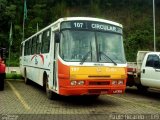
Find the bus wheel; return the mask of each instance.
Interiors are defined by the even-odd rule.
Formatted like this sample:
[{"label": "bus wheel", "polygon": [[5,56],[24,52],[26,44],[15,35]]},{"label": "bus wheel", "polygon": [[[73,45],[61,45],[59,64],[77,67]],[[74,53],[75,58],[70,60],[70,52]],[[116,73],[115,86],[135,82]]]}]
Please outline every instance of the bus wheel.
[{"label": "bus wheel", "polygon": [[54,94],[50,89],[49,91],[49,86],[47,81],[46,79],[46,84],[44,85],[46,85],[45,89],[46,87],[46,91],[47,97],[48,99],[53,100],[54,96]]},{"label": "bus wheel", "polygon": [[29,85],[29,79],[27,77],[27,72],[25,68],[24,77],[25,84]]}]

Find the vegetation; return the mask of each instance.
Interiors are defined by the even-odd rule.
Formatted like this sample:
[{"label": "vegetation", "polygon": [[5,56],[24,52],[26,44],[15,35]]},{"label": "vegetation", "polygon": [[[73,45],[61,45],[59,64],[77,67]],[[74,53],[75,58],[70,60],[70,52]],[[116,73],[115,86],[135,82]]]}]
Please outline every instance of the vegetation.
[{"label": "vegetation", "polygon": [[22,79],[22,75],[21,74],[13,73],[6,73],[6,79]]},{"label": "vegetation", "polygon": [[[112,20],[123,24],[124,28],[124,42],[125,50],[127,61],[135,61],[137,50],[153,50],[153,33],[152,4],[152,0],[119,0],[121,1],[115,0],[27,0],[27,18],[25,22],[25,38],[30,36],[37,31],[37,22],[39,26],[39,30],[43,28],[56,20],[61,17],[78,16],[86,16],[102,18]],[[23,18],[24,10],[23,6],[24,4],[24,0],[0,0],[0,46],[6,46],[8,51],[9,45],[9,35],[11,20],[13,24],[13,43],[11,47],[11,66],[18,65],[20,44],[22,40],[23,22]],[[155,0],[156,4],[155,3],[156,9],[156,42],[159,43],[160,39],[160,14],[157,13],[160,9],[160,0]],[[160,44],[157,44],[157,52],[160,48]]]}]

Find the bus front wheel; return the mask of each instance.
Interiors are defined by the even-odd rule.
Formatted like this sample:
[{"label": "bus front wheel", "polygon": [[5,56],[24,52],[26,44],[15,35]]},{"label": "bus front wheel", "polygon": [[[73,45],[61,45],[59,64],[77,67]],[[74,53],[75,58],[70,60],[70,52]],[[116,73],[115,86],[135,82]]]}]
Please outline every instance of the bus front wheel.
[{"label": "bus front wheel", "polygon": [[53,93],[50,89],[49,91],[48,83],[46,83],[46,90],[47,98],[51,99],[52,101],[53,97]]},{"label": "bus front wheel", "polygon": [[51,100],[55,99],[55,94],[49,89],[48,80],[45,76],[45,86],[47,98]]},{"label": "bus front wheel", "polygon": [[24,77],[25,84],[29,85],[29,79],[27,77],[27,72],[25,68]]}]

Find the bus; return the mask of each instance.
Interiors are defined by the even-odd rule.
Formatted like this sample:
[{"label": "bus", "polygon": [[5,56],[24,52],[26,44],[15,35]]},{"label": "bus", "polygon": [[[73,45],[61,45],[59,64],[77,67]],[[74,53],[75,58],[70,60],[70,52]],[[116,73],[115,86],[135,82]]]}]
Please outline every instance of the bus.
[{"label": "bus", "polygon": [[103,19],[98,18],[84,17],[67,17],[65,18],[61,18],[56,21],[33,35],[25,40],[21,44],[21,49],[22,53],[20,57],[20,70],[24,79],[25,83],[28,84],[30,80],[44,87],[46,91],[47,97],[50,99],[54,99],[57,94],[65,96],[75,96],[79,95],[92,96],[97,97],[102,94],[120,94],[124,93],[126,87],[127,69],[127,65],[125,57],[123,42],[123,34],[122,30],[123,26],[121,24],[111,21]]}]

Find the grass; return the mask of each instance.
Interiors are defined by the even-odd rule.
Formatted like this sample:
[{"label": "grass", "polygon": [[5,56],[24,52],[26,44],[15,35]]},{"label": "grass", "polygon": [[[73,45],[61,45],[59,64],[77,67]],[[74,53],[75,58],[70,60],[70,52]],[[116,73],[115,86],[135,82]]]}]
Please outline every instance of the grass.
[{"label": "grass", "polygon": [[22,79],[22,75],[21,74],[11,73],[6,73],[6,79]]}]

